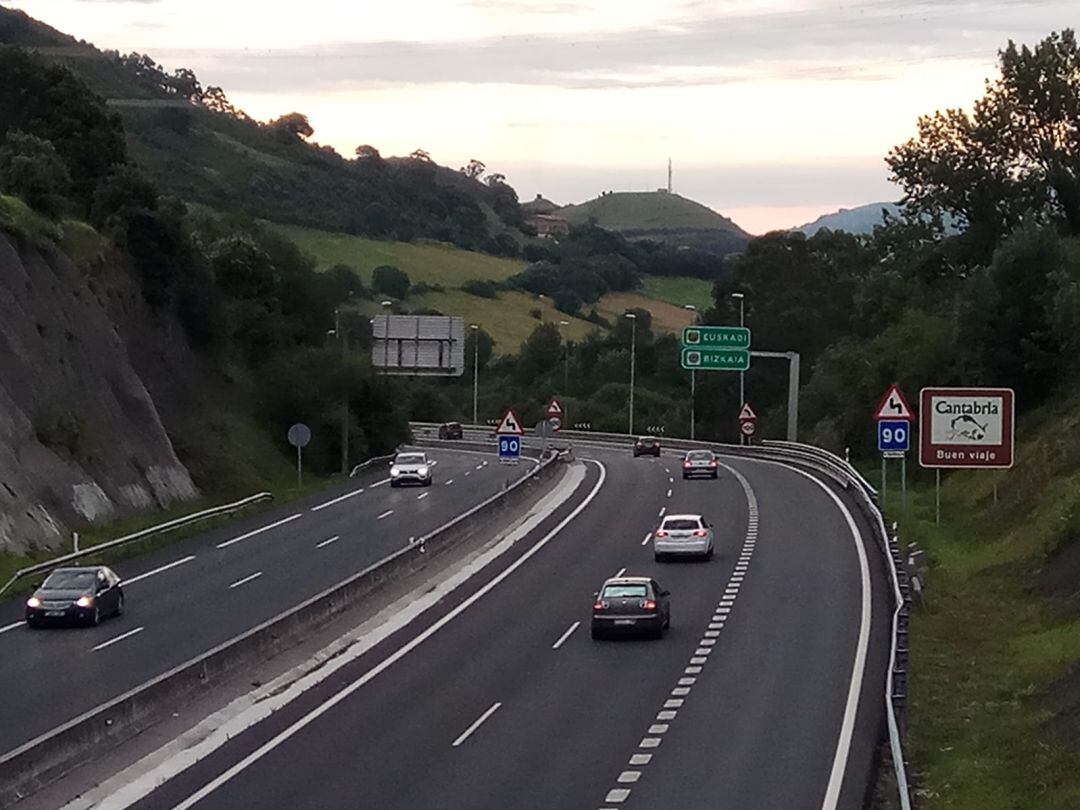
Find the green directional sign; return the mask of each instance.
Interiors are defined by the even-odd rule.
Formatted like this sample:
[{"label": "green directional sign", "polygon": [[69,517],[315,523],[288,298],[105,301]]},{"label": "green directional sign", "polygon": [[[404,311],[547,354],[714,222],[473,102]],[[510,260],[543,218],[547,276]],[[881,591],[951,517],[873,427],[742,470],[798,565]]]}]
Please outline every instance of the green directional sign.
[{"label": "green directional sign", "polygon": [[700,348],[682,347],[681,364],[684,369],[699,370],[746,371],[750,366],[750,353],[748,349],[717,348]]},{"label": "green directional sign", "polygon": [[699,348],[714,348],[749,349],[751,344],[751,333],[749,329],[744,327],[722,326],[695,326],[684,328],[682,342],[684,347]]}]

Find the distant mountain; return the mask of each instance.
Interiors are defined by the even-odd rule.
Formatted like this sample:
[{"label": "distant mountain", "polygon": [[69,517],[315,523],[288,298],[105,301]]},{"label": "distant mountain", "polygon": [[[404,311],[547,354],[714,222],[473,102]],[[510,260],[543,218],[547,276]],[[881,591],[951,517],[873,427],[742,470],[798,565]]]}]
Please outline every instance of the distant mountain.
[{"label": "distant mountain", "polygon": [[694,248],[721,255],[739,252],[748,242],[751,236],[730,219],[699,203],[665,191],[651,192],[608,193],[584,203],[567,206],[554,212],[574,225],[594,222],[600,227],[618,232],[631,239],[651,239],[675,245]]},{"label": "distant mountain", "polygon": [[812,236],[818,231],[824,229],[843,231],[854,234],[871,234],[874,228],[883,224],[883,210],[894,216],[899,216],[902,210],[898,204],[886,202],[877,202],[850,209],[841,209],[834,213],[824,215],[809,223],[794,229],[802,232],[808,236]]}]

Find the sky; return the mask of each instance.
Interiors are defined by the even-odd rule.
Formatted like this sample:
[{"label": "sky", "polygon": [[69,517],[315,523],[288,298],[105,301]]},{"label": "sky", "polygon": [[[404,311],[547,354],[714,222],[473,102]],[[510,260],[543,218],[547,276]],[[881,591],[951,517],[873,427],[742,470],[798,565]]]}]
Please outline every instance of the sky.
[{"label": "sky", "polygon": [[358,144],[372,144],[385,155],[404,155],[422,147],[439,163],[458,168],[474,157],[506,176],[524,202],[540,194],[561,204],[585,201],[603,191],[642,191],[667,186],[667,159],[673,160],[673,191],[712,207],[753,233],[800,225],[839,208],[897,199],[901,192],[889,182],[884,156],[913,135],[918,116],[949,107],[969,107],[996,71],[997,51],[1010,40],[1033,45],[1052,31],[1076,24],[1076,0],[654,0],[400,0],[306,0],[302,3],[237,0],[8,0],[4,3],[101,48],[147,53],[167,68],[191,67],[205,86],[221,85],[233,102],[261,121],[296,110],[309,116],[317,140],[350,157]]}]

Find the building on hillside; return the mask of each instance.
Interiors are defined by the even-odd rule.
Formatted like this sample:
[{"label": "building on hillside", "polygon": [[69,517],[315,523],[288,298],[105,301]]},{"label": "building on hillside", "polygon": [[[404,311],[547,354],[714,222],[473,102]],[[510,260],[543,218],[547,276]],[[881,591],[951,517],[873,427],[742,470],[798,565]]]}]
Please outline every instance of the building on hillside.
[{"label": "building on hillside", "polygon": [[541,194],[537,194],[535,199],[529,202],[521,204],[522,211],[528,216],[539,214],[548,215],[558,210],[560,206],[553,202],[545,198]]},{"label": "building on hillside", "polygon": [[556,237],[568,234],[570,230],[570,224],[568,220],[563,217],[552,214],[533,214],[527,217],[527,222],[535,228],[538,236],[543,237]]}]

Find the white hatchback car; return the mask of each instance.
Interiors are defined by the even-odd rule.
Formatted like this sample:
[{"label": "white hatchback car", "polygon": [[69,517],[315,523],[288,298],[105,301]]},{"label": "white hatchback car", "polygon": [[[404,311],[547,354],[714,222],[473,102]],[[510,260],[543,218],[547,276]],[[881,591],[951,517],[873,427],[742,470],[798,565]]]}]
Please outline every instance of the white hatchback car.
[{"label": "white hatchback car", "polygon": [[701,515],[681,514],[665,516],[661,525],[653,534],[653,548],[655,560],[660,561],[672,556],[694,556],[710,560],[714,552],[714,536],[711,524],[707,523]]},{"label": "white hatchback car", "polygon": [[391,463],[390,476],[391,487],[398,487],[407,483],[415,483],[429,487],[432,483],[432,465],[424,452],[411,451],[398,453]]}]

